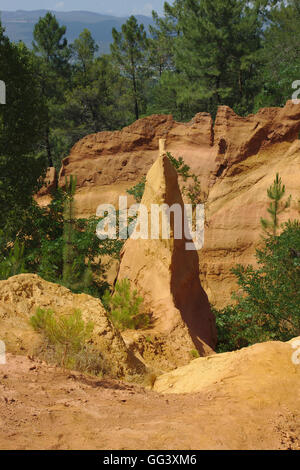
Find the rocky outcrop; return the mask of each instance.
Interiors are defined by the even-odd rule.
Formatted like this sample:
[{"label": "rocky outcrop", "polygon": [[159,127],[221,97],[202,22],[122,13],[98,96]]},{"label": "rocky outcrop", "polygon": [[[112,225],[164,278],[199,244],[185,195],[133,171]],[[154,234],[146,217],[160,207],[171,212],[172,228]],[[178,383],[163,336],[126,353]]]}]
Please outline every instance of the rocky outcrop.
[{"label": "rocky outcrop", "polygon": [[211,156],[211,151],[213,140],[212,120],[210,115],[206,113],[198,113],[190,123],[178,123],[169,115],[153,115],[139,120],[119,131],[111,132],[102,132],[86,136],[73,147],[69,157],[64,159],[59,178],[59,184],[64,185],[66,176],[73,174],[77,176],[78,185],[76,199],[78,214],[84,216],[95,215],[98,205],[104,203],[116,204],[119,194],[126,194],[126,190],[136,184],[148,171],[156,159],[159,139],[166,138],[166,148],[176,157],[183,156],[186,162],[197,174],[201,175],[201,184],[206,190],[210,173],[216,168]]},{"label": "rocky outcrop", "polygon": [[194,393],[203,392],[212,388],[216,394],[219,390],[227,398],[235,396],[239,401],[253,399],[261,404],[284,403],[288,397],[300,406],[299,390],[300,384],[300,376],[299,353],[297,356],[297,347],[299,352],[300,338],[296,338],[287,343],[279,342],[268,342],[257,344],[241,350],[195,359],[189,364],[174,371],[159,376],[154,385],[154,390],[161,393]]},{"label": "rocky outcrop", "polygon": [[265,108],[256,113],[242,118],[226,106],[220,106],[214,124],[209,113],[199,113],[188,123],[177,123],[168,115],[156,115],[141,119],[120,131],[99,133],[87,136],[74,146],[69,156],[64,160],[58,183],[64,185],[66,175],[77,174],[78,186],[76,198],[78,215],[88,216],[95,215],[97,206],[102,203],[117,204],[118,196],[126,194],[126,190],[141,180],[156,159],[159,138],[166,138],[166,149],[176,157],[182,156],[185,161],[199,177],[203,193],[208,194],[205,210],[206,214],[205,245],[199,253],[201,282],[211,302],[220,308],[230,302],[231,294],[237,287],[230,269],[237,263],[245,264],[254,263],[255,249],[261,241],[260,218],[267,216],[267,189],[272,183],[278,171],[286,187],[286,193],[292,195],[293,202],[283,219],[299,217],[296,201],[300,199],[299,175],[300,169],[300,147],[298,136],[300,129],[300,105],[288,101],[284,108]]},{"label": "rocky outcrop", "polygon": [[91,321],[94,325],[94,330],[90,341],[93,348],[103,354],[104,358],[110,365],[113,372],[118,376],[141,374],[145,371],[143,364],[128,351],[121,336],[111,323],[100,301],[86,294],[74,294],[64,287],[46,281],[34,274],[21,274],[0,282],[0,326],[1,340],[5,342],[7,351],[15,353],[34,354],[41,344],[41,336],[33,330],[29,323],[30,317],[35,314],[38,307],[52,310],[59,314],[66,314],[71,313],[76,309],[80,310],[85,321]]},{"label": "rocky outcrop", "polygon": [[156,159],[156,150],[160,138],[166,139],[166,149],[176,157],[182,156],[193,172],[199,176],[203,192],[207,192],[217,179],[225,174],[233,165],[278,143],[285,142],[291,143],[297,139],[300,129],[300,105],[289,100],[284,108],[263,108],[257,113],[242,118],[227,106],[220,106],[214,124],[209,113],[198,113],[189,123],[181,123],[174,121],[171,115],[153,115],[139,120],[119,131],[98,133],[86,136],[73,147],[69,156],[64,159],[59,178],[59,184],[64,185],[66,176],[77,175],[78,188],[77,197],[77,206],[79,215],[94,215],[99,204],[104,203],[115,203],[119,195],[124,193],[144,176]]},{"label": "rocky outcrop", "polygon": [[[147,174],[145,189],[141,204],[147,209],[149,239],[128,239],[125,244],[121,256],[121,263],[118,277],[119,281],[127,277],[131,282],[131,286],[135,288],[144,299],[144,308],[153,314],[153,325],[147,332],[143,332],[144,336],[150,335],[151,341],[163,343],[160,353],[161,368],[171,368],[190,361],[192,351],[196,349],[201,356],[211,352],[216,342],[216,333],[214,317],[210,309],[207,297],[199,282],[199,261],[197,251],[187,251],[186,246],[187,240],[184,235],[179,239],[174,238],[174,217],[168,218],[166,212],[162,211],[162,216],[166,221],[166,226],[170,226],[170,238],[165,240],[162,236],[162,221],[157,229],[157,239],[151,239],[150,235],[155,223],[151,218],[152,205],[160,206],[165,203],[170,207],[175,203],[181,208],[180,225],[184,228],[184,210],[182,197],[178,184],[176,171],[163,151]],[[162,363],[162,357],[165,357],[165,364]]]},{"label": "rocky outcrop", "polygon": [[300,107],[289,100],[284,108],[262,108],[257,114],[253,114],[246,117],[240,117],[232,110],[226,106],[220,106],[218,110],[214,127],[214,145],[216,158],[219,164],[216,176],[221,176],[224,170],[252,155],[258,154],[262,150],[267,149],[271,145],[282,142],[292,142],[297,139],[300,129]]}]

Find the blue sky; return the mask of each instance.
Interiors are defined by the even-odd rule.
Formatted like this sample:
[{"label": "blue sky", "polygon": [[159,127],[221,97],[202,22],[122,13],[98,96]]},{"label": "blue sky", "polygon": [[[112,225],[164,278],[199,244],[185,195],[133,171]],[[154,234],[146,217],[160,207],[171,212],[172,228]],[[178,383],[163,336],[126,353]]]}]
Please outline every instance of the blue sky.
[{"label": "blue sky", "polygon": [[92,0],[0,0],[0,10],[5,10],[12,11],[20,9],[25,10],[29,10],[48,9],[60,11],[82,10],[114,15],[117,16],[126,16],[132,14],[142,14],[150,16],[153,9],[161,14],[163,10],[164,0]]}]

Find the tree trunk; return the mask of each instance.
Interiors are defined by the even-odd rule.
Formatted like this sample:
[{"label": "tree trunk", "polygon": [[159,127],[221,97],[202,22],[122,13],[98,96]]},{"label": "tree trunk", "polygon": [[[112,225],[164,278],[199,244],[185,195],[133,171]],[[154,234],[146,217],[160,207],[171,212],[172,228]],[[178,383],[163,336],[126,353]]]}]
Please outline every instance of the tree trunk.
[{"label": "tree trunk", "polygon": [[53,161],[51,153],[51,149],[50,145],[49,136],[50,130],[49,132],[49,127],[47,124],[46,130],[46,134],[45,138],[46,142],[46,146],[48,161],[48,165],[49,167],[53,167]]}]

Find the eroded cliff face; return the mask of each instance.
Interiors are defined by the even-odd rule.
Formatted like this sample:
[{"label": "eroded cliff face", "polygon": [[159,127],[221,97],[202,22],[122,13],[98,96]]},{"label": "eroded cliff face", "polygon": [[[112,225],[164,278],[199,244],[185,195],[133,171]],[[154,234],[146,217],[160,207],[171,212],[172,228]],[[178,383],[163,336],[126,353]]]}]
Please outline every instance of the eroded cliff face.
[{"label": "eroded cliff face", "polygon": [[297,202],[300,198],[300,142],[298,138],[300,127],[300,106],[288,101],[284,108],[263,108],[257,114],[244,117],[237,116],[228,106],[220,106],[214,123],[208,113],[198,113],[190,123],[177,123],[169,115],[154,115],[140,120],[120,131],[99,133],[87,136],[76,144],[63,163],[59,178],[59,184],[64,185],[66,175],[77,174],[78,186],[76,199],[78,215],[84,216],[95,215],[98,204],[107,203],[117,204],[119,195],[126,195],[126,190],[138,182],[145,176],[157,157],[158,140],[163,137],[166,141],[166,150],[176,157],[182,156],[193,172],[199,177],[203,194],[208,194],[205,206],[206,215],[205,246],[199,253],[199,268],[201,282],[211,302],[220,308],[230,301],[231,293],[236,287],[234,276],[229,272],[236,263],[248,264],[254,261],[255,250],[261,239],[260,218],[267,215],[267,189],[272,183],[278,171],[286,187],[286,193],[294,198],[291,207],[281,220],[298,217]]},{"label": "eroded cliff face", "polygon": [[146,175],[151,166],[157,158],[157,152],[159,139],[166,139],[166,149],[176,157],[183,156],[185,161],[200,177],[203,190],[207,189],[210,175],[215,168],[215,164],[211,157],[213,137],[212,120],[208,113],[198,113],[190,123],[176,123],[170,115],[155,115],[139,120],[120,131],[110,132],[102,132],[87,136],[78,142],[73,148],[69,156],[64,161],[59,177],[59,185],[65,185],[65,177],[72,174],[77,175],[78,186],[76,198],[78,214],[82,216],[94,215],[99,204],[106,203],[116,204],[120,194],[126,195],[126,190],[140,181],[142,177]]},{"label": "eroded cliff face", "polygon": [[281,216],[281,222],[299,217],[300,181],[300,140],[298,139],[300,127],[300,106],[288,101],[284,108],[263,108],[256,114],[243,118],[238,116],[228,107],[220,107],[216,119],[214,130],[215,161],[218,165],[217,172],[211,175],[209,195],[206,205],[206,226],[204,247],[199,254],[200,262],[200,276],[211,303],[221,308],[231,302],[231,293],[237,289],[235,278],[231,271],[232,267],[237,264],[255,264],[255,249],[260,246],[262,232],[260,222],[261,217],[266,217],[268,204],[267,189],[273,182],[277,173],[279,173],[286,187],[286,195],[292,194],[292,206]]}]

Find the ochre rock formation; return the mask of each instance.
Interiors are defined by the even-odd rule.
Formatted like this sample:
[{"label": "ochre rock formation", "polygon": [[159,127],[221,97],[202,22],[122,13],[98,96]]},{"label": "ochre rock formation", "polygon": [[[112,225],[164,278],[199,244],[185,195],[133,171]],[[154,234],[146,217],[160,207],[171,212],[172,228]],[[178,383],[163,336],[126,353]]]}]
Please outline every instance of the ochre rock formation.
[{"label": "ochre rock formation", "polygon": [[205,207],[206,213],[205,245],[199,254],[200,262],[200,278],[211,303],[221,308],[231,302],[231,293],[237,289],[234,275],[230,271],[237,264],[255,264],[255,250],[262,241],[262,232],[260,222],[261,217],[269,217],[267,210],[269,203],[267,191],[278,173],[286,187],[286,195],[292,194],[292,205],[281,217],[281,223],[291,219],[299,218],[298,201],[300,197],[300,142],[298,138],[300,129],[300,105],[289,100],[284,108],[263,108],[257,114],[244,117],[237,116],[230,108],[223,106],[219,108],[214,127],[214,158],[218,165],[215,173],[211,175],[209,196]]},{"label": "ochre rock formation", "polygon": [[287,343],[279,342],[270,342],[260,343],[241,350],[196,359],[187,365],[162,375],[158,377],[154,385],[154,390],[161,393],[195,393],[202,392],[208,389],[213,389],[215,393],[221,392],[224,397],[231,398],[235,397],[239,401],[245,401],[251,400],[263,406],[269,406],[278,402],[278,407],[287,400],[294,403],[296,409],[300,407],[300,397],[299,393],[300,381],[299,353],[297,356],[297,347],[299,351],[300,338],[295,338]]},{"label": "ochre rock formation", "polygon": [[113,372],[118,376],[140,374],[145,371],[144,365],[128,351],[122,338],[118,332],[113,326],[108,318],[100,300],[85,294],[74,294],[63,286],[48,282],[34,274],[21,274],[0,282],[0,324],[1,340],[5,342],[7,351],[13,353],[34,354],[41,345],[41,336],[33,330],[29,323],[30,317],[36,313],[37,308],[50,309],[59,314],[70,314],[76,309],[80,310],[85,321],[93,321],[94,329],[91,339],[91,343],[94,349],[102,353],[105,360],[109,362]]},{"label": "ochre rock formation", "polygon": [[[215,319],[210,309],[207,297],[201,286],[199,278],[199,262],[197,250],[186,250],[186,238],[177,239],[173,236],[174,232],[174,218],[170,217],[170,239],[162,239],[162,226],[158,227],[158,239],[151,239],[151,206],[155,204],[159,205],[166,204],[170,207],[174,204],[178,204],[182,208],[180,220],[183,227],[184,208],[176,171],[166,155],[162,153],[152,166],[147,175],[144,195],[141,202],[147,209],[148,215],[148,239],[128,239],[123,248],[119,273],[118,281],[126,278],[131,281],[131,287],[136,289],[143,298],[146,311],[153,313],[153,325],[148,332],[144,332],[144,337],[148,334],[157,341],[164,344],[160,355],[165,357],[168,364],[162,367],[170,367],[189,362],[191,358],[191,352],[196,349],[200,355],[211,353],[216,341]],[[167,216],[163,214],[168,225]]]},{"label": "ochre rock formation", "polygon": [[226,106],[220,106],[214,124],[210,115],[206,113],[198,113],[190,123],[177,123],[168,115],[155,115],[139,120],[120,131],[99,133],[87,136],[74,146],[69,156],[64,160],[58,183],[64,185],[66,175],[77,174],[78,188],[76,199],[78,215],[86,216],[95,215],[97,206],[103,203],[117,204],[118,195],[126,195],[126,190],[141,180],[156,159],[159,138],[166,138],[166,149],[176,157],[182,156],[184,160],[199,177],[203,194],[208,193],[205,209],[206,213],[205,246],[199,253],[201,282],[211,302],[219,308],[227,304],[236,285],[231,269],[237,263],[248,264],[254,262],[255,249],[261,241],[260,218],[267,216],[267,189],[272,183],[278,171],[286,187],[286,193],[294,198],[291,207],[281,220],[298,217],[297,202],[300,198],[300,142],[298,138],[300,127],[300,105],[288,100],[284,108],[263,108],[256,114],[241,118]]},{"label": "ochre rock formation", "polygon": [[116,204],[120,194],[126,195],[126,190],[136,184],[147,172],[156,159],[159,139],[166,138],[166,147],[175,157],[184,156],[185,162],[190,165],[194,172],[200,175],[203,188],[207,188],[209,176],[215,165],[210,155],[213,139],[212,120],[210,115],[206,113],[198,113],[190,123],[176,123],[170,115],[153,115],[139,120],[120,131],[110,132],[102,132],[86,136],[73,147],[69,157],[64,159],[59,179],[59,185],[65,185],[65,176],[77,175],[78,188],[76,197],[78,214],[82,216],[95,215],[98,205],[104,203]]},{"label": "ochre rock formation", "polygon": [[166,140],[166,149],[176,157],[182,156],[193,172],[199,176],[203,191],[207,191],[217,178],[233,165],[277,143],[297,141],[300,128],[300,106],[289,100],[284,108],[263,108],[257,114],[241,117],[236,114],[227,106],[220,106],[214,124],[209,113],[198,113],[189,123],[178,123],[169,115],[153,115],[139,120],[119,131],[98,133],[86,136],[73,147],[69,156],[64,159],[59,178],[59,184],[64,185],[66,176],[73,174],[77,176],[78,186],[77,203],[79,215],[95,215],[98,204],[105,203],[115,203],[119,194],[125,194],[127,189],[140,180],[147,172],[157,157],[158,140],[162,138]]}]

